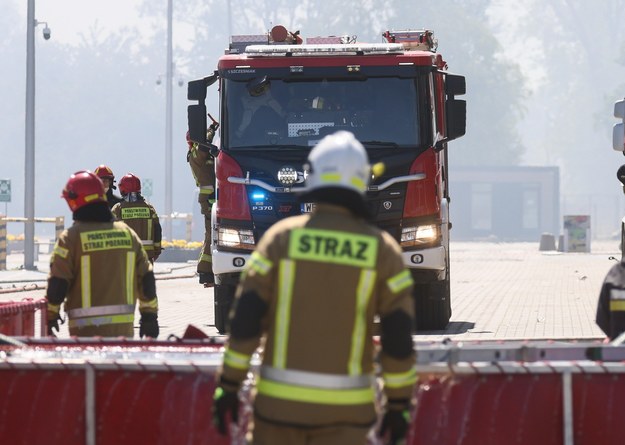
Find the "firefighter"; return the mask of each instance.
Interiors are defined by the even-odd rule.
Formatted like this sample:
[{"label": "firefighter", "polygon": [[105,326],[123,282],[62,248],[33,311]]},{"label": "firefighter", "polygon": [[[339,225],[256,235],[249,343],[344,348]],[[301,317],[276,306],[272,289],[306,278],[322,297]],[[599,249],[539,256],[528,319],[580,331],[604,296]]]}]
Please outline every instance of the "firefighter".
[{"label": "firefighter", "polygon": [[147,202],[141,194],[141,180],[131,172],[122,177],[119,183],[120,192],[123,200],[112,208],[112,213],[116,219],[124,222],[138,234],[152,264],[158,258],[161,253],[162,230],[157,212],[152,205]]},{"label": "firefighter", "polygon": [[115,177],[112,171],[107,165],[101,164],[93,171],[102,181],[104,185],[106,192],[107,201],[109,205],[109,208],[111,208],[116,204],[122,201],[121,197],[114,194],[113,191],[117,188],[115,185]]},{"label": "firefighter", "polygon": [[136,302],[139,301],[140,323],[140,337],[146,336],[155,338],[159,335],[158,314],[158,303],[152,266],[137,234],[123,222],[115,221],[107,203],[103,182],[93,173],[88,171],[80,171],[70,177],[62,193],[73,214],[74,225],[62,232],[56,243],[51,259],[47,288],[48,310],[48,334],[52,335],[59,330],[60,306],[64,302],[69,324],[69,332],[71,336],[87,337],[96,336],[113,337],[122,336],[132,338]]},{"label": "firefighter", "polygon": [[[261,239],[248,264],[236,293],[228,340],[214,398],[213,419],[220,432],[226,434],[229,417],[236,422],[239,402],[237,393],[248,372],[251,356],[264,338],[264,350],[256,387],[253,434],[255,444],[364,444],[369,430],[376,421],[374,381],[374,354],[378,353],[386,400],[381,426],[377,433],[391,443],[398,443],[406,435],[413,386],[416,380],[415,357],[411,335],[413,321],[412,276],[403,264],[400,247],[390,235],[365,221],[368,213],[364,197],[370,175],[370,168],[364,147],[348,132],[340,131],[323,138],[308,156],[307,191],[301,197],[302,201],[317,203],[313,213],[283,219],[271,227]],[[374,318],[377,314],[380,319],[380,347],[378,352],[373,340]]]},{"label": "firefighter", "polygon": [[201,213],[204,217],[205,227],[205,235],[203,245],[198,262],[197,269],[200,284],[209,287],[214,284],[214,275],[212,269],[211,238],[211,210],[215,200],[215,161],[211,150],[212,146],[216,151],[216,147],[211,144],[218,127],[218,122],[213,122],[209,127],[207,131],[207,145],[201,145],[190,140],[188,131],[186,137],[188,146],[187,161],[189,164],[194,178],[199,189],[198,200],[200,205]]}]

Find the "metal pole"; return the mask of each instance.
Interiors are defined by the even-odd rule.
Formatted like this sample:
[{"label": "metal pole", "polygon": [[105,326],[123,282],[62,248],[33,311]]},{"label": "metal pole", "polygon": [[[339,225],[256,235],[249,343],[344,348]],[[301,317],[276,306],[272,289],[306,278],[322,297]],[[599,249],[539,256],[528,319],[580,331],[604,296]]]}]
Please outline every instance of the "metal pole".
[{"label": "metal pole", "polygon": [[229,39],[232,35],[232,26],[231,7],[231,1],[229,0],[227,0],[227,6],[228,26],[228,37]]},{"label": "metal pole", "polygon": [[35,61],[35,48],[34,33],[36,24],[35,15],[35,0],[28,0],[27,19],[27,56],[26,79],[26,106],[25,129],[25,186],[24,190],[25,194],[24,215],[26,219],[25,225],[24,244],[24,268],[28,270],[35,270],[34,259],[34,210],[35,192],[34,188],[35,174]]},{"label": "metal pole", "polygon": [[167,57],[166,80],[166,143],[165,162],[166,170],[165,175],[166,179],[165,184],[165,213],[167,217],[165,220],[165,236],[168,241],[172,241],[172,180],[173,176],[172,165],[173,158],[172,153],[172,95],[173,73],[172,48],[172,22],[173,0],[168,0],[167,25]]}]

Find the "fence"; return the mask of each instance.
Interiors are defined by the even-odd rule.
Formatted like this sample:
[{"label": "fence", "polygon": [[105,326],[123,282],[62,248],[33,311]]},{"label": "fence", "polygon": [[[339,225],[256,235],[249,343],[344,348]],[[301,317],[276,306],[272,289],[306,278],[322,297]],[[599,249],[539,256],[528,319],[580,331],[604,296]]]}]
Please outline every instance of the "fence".
[{"label": "fence", "polygon": [[[7,244],[7,222],[27,222],[29,219],[22,217],[7,217],[0,214],[0,270],[6,270]],[[34,218],[34,223],[55,223],[55,241],[64,229],[64,217],[62,216],[51,218]]]},{"label": "fence", "polygon": [[[193,216],[193,214],[189,213],[179,213],[175,212],[170,215],[172,216],[166,215],[159,215],[159,220],[166,220],[170,218],[173,220],[178,219],[184,219],[186,222],[185,237],[185,241],[190,242],[192,241]],[[171,242],[172,240],[166,240]]]},{"label": "fence", "polygon": [[[39,336],[47,336],[47,301],[45,298],[37,300],[31,298],[27,298],[19,301],[0,302],[0,333],[5,335],[18,336],[35,336],[35,326],[40,326]],[[35,315],[39,313],[39,320],[37,323]]]}]

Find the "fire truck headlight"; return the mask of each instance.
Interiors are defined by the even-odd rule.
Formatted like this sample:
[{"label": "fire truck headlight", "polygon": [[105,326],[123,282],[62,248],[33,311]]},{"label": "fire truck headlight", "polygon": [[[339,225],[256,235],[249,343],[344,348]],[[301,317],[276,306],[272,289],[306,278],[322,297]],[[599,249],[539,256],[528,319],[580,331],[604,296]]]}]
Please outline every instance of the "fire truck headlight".
[{"label": "fire truck headlight", "polygon": [[218,237],[217,244],[220,246],[234,248],[254,250],[255,242],[253,233],[251,230],[220,227],[218,230]]},{"label": "fire truck headlight", "polygon": [[438,239],[439,233],[437,225],[432,224],[430,225],[424,225],[412,227],[404,227],[402,230],[400,241],[401,246],[414,246],[433,243]]}]

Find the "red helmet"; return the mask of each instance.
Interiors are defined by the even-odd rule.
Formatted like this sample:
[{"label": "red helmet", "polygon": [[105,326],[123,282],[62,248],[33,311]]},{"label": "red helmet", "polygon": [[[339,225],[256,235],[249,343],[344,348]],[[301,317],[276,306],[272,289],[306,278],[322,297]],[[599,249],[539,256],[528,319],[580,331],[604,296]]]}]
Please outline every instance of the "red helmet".
[{"label": "red helmet", "polygon": [[101,179],[109,179],[114,180],[114,175],[111,169],[107,166],[102,164],[97,167],[94,171],[95,174]]},{"label": "red helmet", "polygon": [[74,212],[86,205],[98,202],[107,202],[103,183],[100,178],[90,171],[80,171],[72,174],[62,192],[62,197],[66,200],[71,211]]},{"label": "red helmet", "polygon": [[126,195],[133,192],[136,193],[141,193],[141,182],[139,178],[131,173],[129,173],[122,177],[119,183],[119,188],[122,195]]}]

